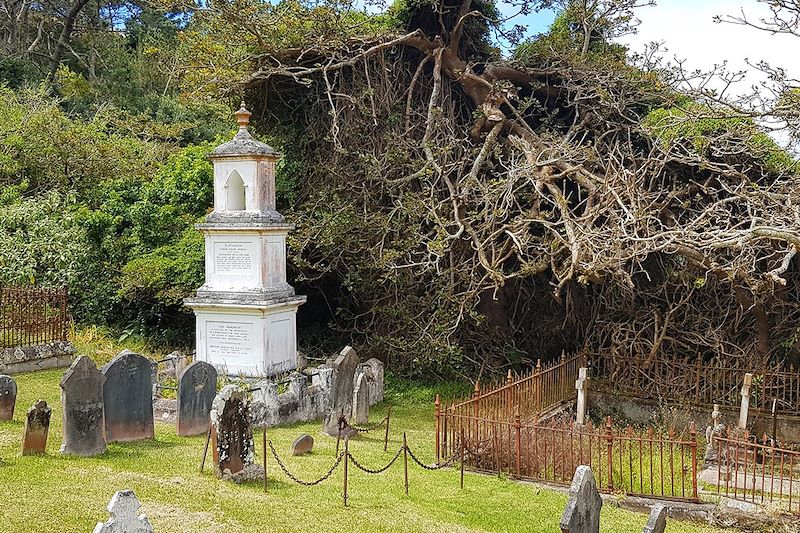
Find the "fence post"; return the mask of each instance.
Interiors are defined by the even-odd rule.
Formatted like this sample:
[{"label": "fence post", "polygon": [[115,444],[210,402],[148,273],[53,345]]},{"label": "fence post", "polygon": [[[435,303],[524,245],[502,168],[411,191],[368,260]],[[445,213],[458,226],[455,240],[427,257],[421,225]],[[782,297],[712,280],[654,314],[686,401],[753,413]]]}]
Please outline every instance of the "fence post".
[{"label": "fence post", "polygon": [[[435,444],[436,448],[435,453],[437,466],[440,462],[440,442],[441,422],[440,418],[441,414],[440,411],[441,404],[440,400],[440,396],[438,393],[435,398],[435,409],[436,429]],[[388,422],[387,424],[387,436],[388,434]],[[385,445],[384,451],[386,451],[386,447]]]},{"label": "fence post", "polygon": [[404,467],[404,477],[405,495],[408,495],[409,491],[408,470],[408,450],[406,433],[404,431],[403,436],[403,445]]},{"label": "fence post", "polygon": [[[691,421],[689,429],[690,442],[692,461],[692,483],[693,497],[696,501],[698,498],[697,471],[697,434],[695,422]],[[708,444],[713,447],[713,437],[712,442]],[[721,467],[717,466],[718,470]]]},{"label": "fence post", "polygon": [[607,481],[609,490],[613,490],[613,438],[612,421],[611,416],[608,416],[606,423],[607,456],[607,471],[608,479]]},{"label": "fence post", "polygon": [[513,383],[513,378],[511,369],[509,369],[507,374],[506,383],[506,404],[510,409],[510,406],[515,404],[514,391],[512,387]]},{"label": "fence post", "polygon": [[479,440],[479,428],[480,402],[480,382],[476,381],[474,392],[474,401],[473,403],[474,407],[473,411],[474,417],[474,437],[476,441]]},{"label": "fence post", "polygon": [[519,478],[521,475],[521,421],[519,403],[517,403],[515,407],[514,424],[515,431],[516,435],[516,476]]},{"label": "fence post", "polygon": [[535,371],[535,377],[534,381],[535,385],[535,413],[541,413],[542,389],[542,378],[541,363],[541,359],[537,359],[537,363]]}]

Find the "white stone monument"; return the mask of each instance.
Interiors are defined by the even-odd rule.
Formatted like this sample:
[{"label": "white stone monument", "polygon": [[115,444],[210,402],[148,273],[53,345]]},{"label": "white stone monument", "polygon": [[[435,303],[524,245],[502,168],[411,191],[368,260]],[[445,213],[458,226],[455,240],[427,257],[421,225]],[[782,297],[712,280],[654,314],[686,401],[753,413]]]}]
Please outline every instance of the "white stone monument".
[{"label": "white stone monument", "polygon": [[305,296],[298,296],[286,280],[286,236],[292,228],[276,210],[275,191],[275,165],[281,155],[268,145],[254,139],[247,130],[251,113],[243,105],[236,113],[239,129],[234,139],[215,148],[210,155],[214,168],[214,209],[197,228],[205,235],[205,284],[197,290],[197,297],[186,299],[185,304],[194,310],[196,317],[196,360],[206,361],[229,375],[260,376],[270,375],[295,369],[297,365],[296,314],[298,307],[306,301]]}]

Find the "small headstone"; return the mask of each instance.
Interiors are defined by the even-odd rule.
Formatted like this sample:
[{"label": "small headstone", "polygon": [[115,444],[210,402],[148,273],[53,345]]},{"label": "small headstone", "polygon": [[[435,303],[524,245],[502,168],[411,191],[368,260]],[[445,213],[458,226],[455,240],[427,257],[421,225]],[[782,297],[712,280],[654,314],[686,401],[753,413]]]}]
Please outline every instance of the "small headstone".
[{"label": "small headstone", "polygon": [[126,350],[118,355],[103,367],[102,372],[106,379],[103,391],[107,442],[124,442],[145,439],[150,439],[154,437],[151,361],[143,356]]},{"label": "small headstone", "polygon": [[13,419],[17,394],[17,385],[12,377],[5,375],[0,375],[0,421],[9,421]]},{"label": "small headstone", "polygon": [[254,463],[254,447],[252,427],[249,416],[245,390],[235,385],[226,385],[214,399],[210,416],[212,427],[212,439],[215,469],[218,476],[223,478],[226,470],[231,474],[237,474]]},{"label": "small headstone", "polygon": [[359,363],[359,359],[352,347],[346,346],[330,364],[334,370],[331,388],[331,408],[323,424],[323,432],[334,437],[339,434],[338,419],[341,413],[351,414],[352,408],[355,372]]},{"label": "small headstone", "polygon": [[105,523],[98,523],[92,533],[153,533],[153,528],[146,516],[137,514],[141,504],[135,494],[132,490],[123,490],[115,493],[107,507],[107,509],[111,516]]},{"label": "small headstone", "polygon": [[103,399],[103,386],[105,378],[89,357],[81,355],[77,358],[63,377],[60,384],[62,389],[61,398],[63,414],[63,439],[61,453],[88,456],[100,454],[106,451],[104,406]]},{"label": "small headstone", "polygon": [[371,358],[365,362],[363,366],[367,366],[369,368],[371,376],[370,385],[370,405],[373,405],[384,400],[384,364],[376,358]]},{"label": "small headstone", "polygon": [[196,361],[185,368],[179,379],[177,399],[177,433],[181,436],[189,436],[201,434],[205,434],[210,426],[210,413],[213,401],[216,395],[217,377],[217,372],[214,366],[204,361]]},{"label": "small headstone", "polygon": [[297,437],[294,441],[292,445],[291,452],[293,456],[298,456],[313,452],[312,451],[313,449],[314,440],[312,436],[306,433],[304,433]]},{"label": "small headstone", "polygon": [[560,522],[561,533],[599,533],[600,519],[600,513],[602,505],[602,500],[598,491],[594,477],[590,467],[583,465],[577,467],[570,487],[569,498]]},{"label": "small headstone", "polygon": [[44,400],[39,400],[27,411],[22,456],[40,454],[44,454],[46,450],[46,445],[48,436],[51,413],[51,409]]},{"label": "small headstone", "polygon": [[353,408],[353,413],[352,417],[355,424],[363,425],[368,423],[369,419],[369,398],[369,385],[367,376],[362,372],[357,380],[357,384],[354,391]]},{"label": "small headstone", "polygon": [[666,507],[661,504],[656,504],[651,508],[651,512],[642,533],[664,533],[666,529],[666,522],[668,513]]}]

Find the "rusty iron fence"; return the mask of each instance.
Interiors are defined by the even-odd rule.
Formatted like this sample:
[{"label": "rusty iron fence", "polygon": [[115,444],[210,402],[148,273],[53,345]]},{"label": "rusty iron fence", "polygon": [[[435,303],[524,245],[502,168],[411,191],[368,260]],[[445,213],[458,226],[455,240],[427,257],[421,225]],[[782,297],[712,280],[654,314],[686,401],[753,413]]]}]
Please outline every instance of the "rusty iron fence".
[{"label": "rusty iron fence", "polygon": [[747,430],[741,433],[728,432],[723,436],[715,436],[713,442],[717,463],[717,477],[716,481],[717,493],[733,499],[759,504],[769,503],[782,510],[800,515],[800,451],[778,448],[765,434],[760,442],[754,442]]},{"label": "rusty iron fence", "polygon": [[0,348],[37,345],[67,339],[69,322],[67,289],[0,287]]},{"label": "rusty iron fence", "polygon": [[578,465],[587,465],[591,467],[602,490],[610,492],[620,491],[628,494],[698,502],[697,469],[698,442],[695,424],[691,424],[687,432],[678,436],[671,430],[665,433],[651,427],[636,432],[631,426],[621,430],[614,426],[610,416],[604,425],[596,427],[589,423],[582,426],[554,419],[524,423],[517,413],[512,422],[442,410],[437,407],[436,415],[437,433],[436,444],[437,462],[441,457],[463,456],[464,468],[475,471],[502,474],[518,479],[540,481],[569,485]]},{"label": "rusty iron fence", "polygon": [[481,385],[477,381],[473,395],[469,398],[455,401],[450,403],[444,408],[446,412],[460,415],[510,421],[514,418],[517,407],[523,420],[530,420],[535,416],[547,411],[576,396],[575,383],[579,368],[584,365],[584,357],[577,355],[567,356],[563,354],[560,358],[543,365],[540,359],[530,372],[515,379],[509,371],[505,382],[495,383],[481,389]]},{"label": "rusty iron fence", "polygon": [[703,362],[699,358],[692,362],[676,360],[638,358],[625,355],[602,355],[594,354],[587,357],[593,378],[599,380],[598,386],[618,392],[629,393],[641,398],[674,400],[699,405],[737,405],[740,401],[740,390],[745,372],[754,374],[750,403],[752,408],[762,412],[770,412],[773,400],[777,400],[776,412],[800,414],[800,369],[795,369],[792,365],[776,364],[767,369],[754,369],[750,367],[736,367],[726,366],[719,362]]}]

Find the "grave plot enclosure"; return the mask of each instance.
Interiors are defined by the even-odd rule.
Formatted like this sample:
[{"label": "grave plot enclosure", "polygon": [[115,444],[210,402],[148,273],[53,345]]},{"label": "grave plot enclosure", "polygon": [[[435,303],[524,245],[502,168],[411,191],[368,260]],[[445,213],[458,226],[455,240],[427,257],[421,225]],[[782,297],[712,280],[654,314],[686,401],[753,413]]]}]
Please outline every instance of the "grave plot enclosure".
[{"label": "grave plot enclosure", "polygon": [[67,339],[69,320],[66,289],[0,287],[0,373],[17,373],[69,365],[74,351]]}]

